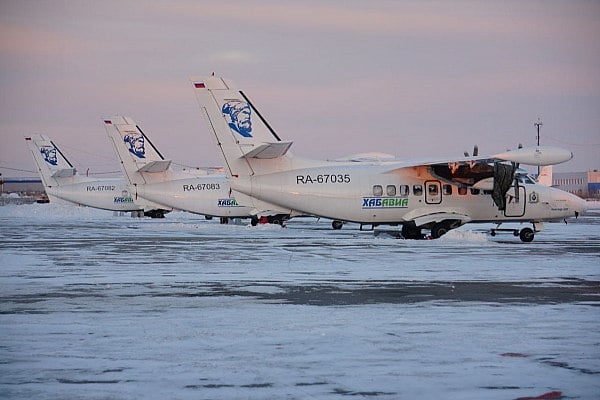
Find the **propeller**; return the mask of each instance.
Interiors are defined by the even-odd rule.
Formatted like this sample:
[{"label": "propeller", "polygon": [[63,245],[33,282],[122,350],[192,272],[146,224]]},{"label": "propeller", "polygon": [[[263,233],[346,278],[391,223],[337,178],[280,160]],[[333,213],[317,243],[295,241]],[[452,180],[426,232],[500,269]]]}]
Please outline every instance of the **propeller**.
[{"label": "propeller", "polygon": [[[473,157],[479,156],[478,155],[478,145],[474,145],[473,150]],[[465,157],[469,157],[469,153],[468,151],[464,151],[464,155]]]},{"label": "propeller", "polygon": [[[515,192],[515,203],[519,203],[520,198],[519,194],[519,184],[518,180],[515,175],[516,175],[516,172],[519,167],[519,163],[511,162],[513,169],[514,188]],[[518,148],[522,148],[522,146],[523,145],[519,144],[521,147]]]}]

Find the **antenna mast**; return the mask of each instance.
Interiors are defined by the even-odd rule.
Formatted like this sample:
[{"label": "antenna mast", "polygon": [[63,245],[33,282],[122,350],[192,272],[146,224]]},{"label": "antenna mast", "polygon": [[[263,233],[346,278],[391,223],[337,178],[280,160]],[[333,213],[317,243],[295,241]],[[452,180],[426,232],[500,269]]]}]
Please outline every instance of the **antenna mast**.
[{"label": "antenna mast", "polygon": [[[537,128],[537,137],[536,135],[537,143],[538,148],[540,145],[540,126],[544,125],[543,124],[540,118],[538,116],[538,121],[534,123],[534,127],[535,125]],[[538,178],[539,180],[540,170],[540,166],[537,167],[538,173]]]}]

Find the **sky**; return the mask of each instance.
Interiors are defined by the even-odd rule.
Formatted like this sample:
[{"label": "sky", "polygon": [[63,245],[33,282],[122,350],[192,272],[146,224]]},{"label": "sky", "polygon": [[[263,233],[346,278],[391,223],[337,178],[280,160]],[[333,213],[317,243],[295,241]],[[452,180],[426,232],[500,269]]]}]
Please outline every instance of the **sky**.
[{"label": "sky", "polygon": [[536,142],[535,122],[541,117],[541,144],[569,148],[576,155],[572,161],[555,167],[555,171],[583,171],[600,167],[600,1],[367,1],[50,1],[0,1],[0,172],[4,177],[36,175],[23,138],[31,133],[46,133],[80,171],[101,175],[120,170],[103,126],[102,117],[120,114],[132,117],[166,158],[182,166],[222,166],[199,110],[189,78],[214,73],[233,80],[244,91],[283,140],[293,140],[292,151],[298,156],[317,159],[332,159],[365,152],[382,152],[405,158],[460,156],[477,144],[481,154],[492,154]]}]

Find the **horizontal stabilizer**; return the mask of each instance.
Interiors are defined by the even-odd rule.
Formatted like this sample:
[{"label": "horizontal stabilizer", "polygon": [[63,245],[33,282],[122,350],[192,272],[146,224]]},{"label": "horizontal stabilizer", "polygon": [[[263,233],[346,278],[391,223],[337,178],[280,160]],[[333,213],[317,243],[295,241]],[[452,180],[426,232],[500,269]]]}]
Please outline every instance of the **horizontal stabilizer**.
[{"label": "horizontal stabilizer", "polygon": [[247,158],[266,159],[272,159],[280,157],[286,154],[293,142],[277,142],[273,143],[265,143],[260,145],[249,152],[244,154],[243,157]]},{"label": "horizontal stabilizer", "polygon": [[171,160],[158,160],[156,161],[152,161],[147,163],[140,168],[139,167],[138,172],[143,172],[154,173],[163,172],[168,170],[171,164]]},{"label": "horizontal stabilizer", "polygon": [[65,169],[61,169],[57,170],[52,174],[52,178],[66,178],[74,176],[76,173],[76,169],[74,168],[69,168]]}]

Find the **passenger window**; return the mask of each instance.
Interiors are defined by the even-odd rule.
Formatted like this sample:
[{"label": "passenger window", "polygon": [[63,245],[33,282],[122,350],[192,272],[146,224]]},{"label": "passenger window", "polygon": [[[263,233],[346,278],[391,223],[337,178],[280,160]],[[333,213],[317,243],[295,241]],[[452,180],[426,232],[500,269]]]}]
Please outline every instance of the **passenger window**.
[{"label": "passenger window", "polygon": [[383,194],[383,187],[380,185],[374,185],[373,188],[373,195],[376,196],[382,196]]},{"label": "passenger window", "polygon": [[459,187],[458,190],[458,194],[461,195],[466,195],[467,193],[467,188],[465,187]]},{"label": "passenger window", "polygon": [[422,185],[414,185],[413,188],[413,195],[417,196],[421,196],[423,192]]},{"label": "passenger window", "polygon": [[490,195],[494,192],[491,190],[484,190],[483,193],[487,195]]},{"label": "passenger window", "polygon": [[471,194],[473,195],[477,195],[481,192],[480,191],[479,189],[471,188]]},{"label": "passenger window", "polygon": [[452,186],[447,184],[443,186],[443,194],[446,195],[451,195],[452,193]]},{"label": "passenger window", "polygon": [[429,184],[428,187],[428,193],[433,196],[438,195],[438,186],[435,184]]},{"label": "passenger window", "polygon": [[409,193],[409,186],[407,185],[400,185],[399,188],[399,194],[402,196],[407,196]]},{"label": "passenger window", "polygon": [[386,190],[387,196],[396,196],[396,187],[393,185],[387,185]]}]

